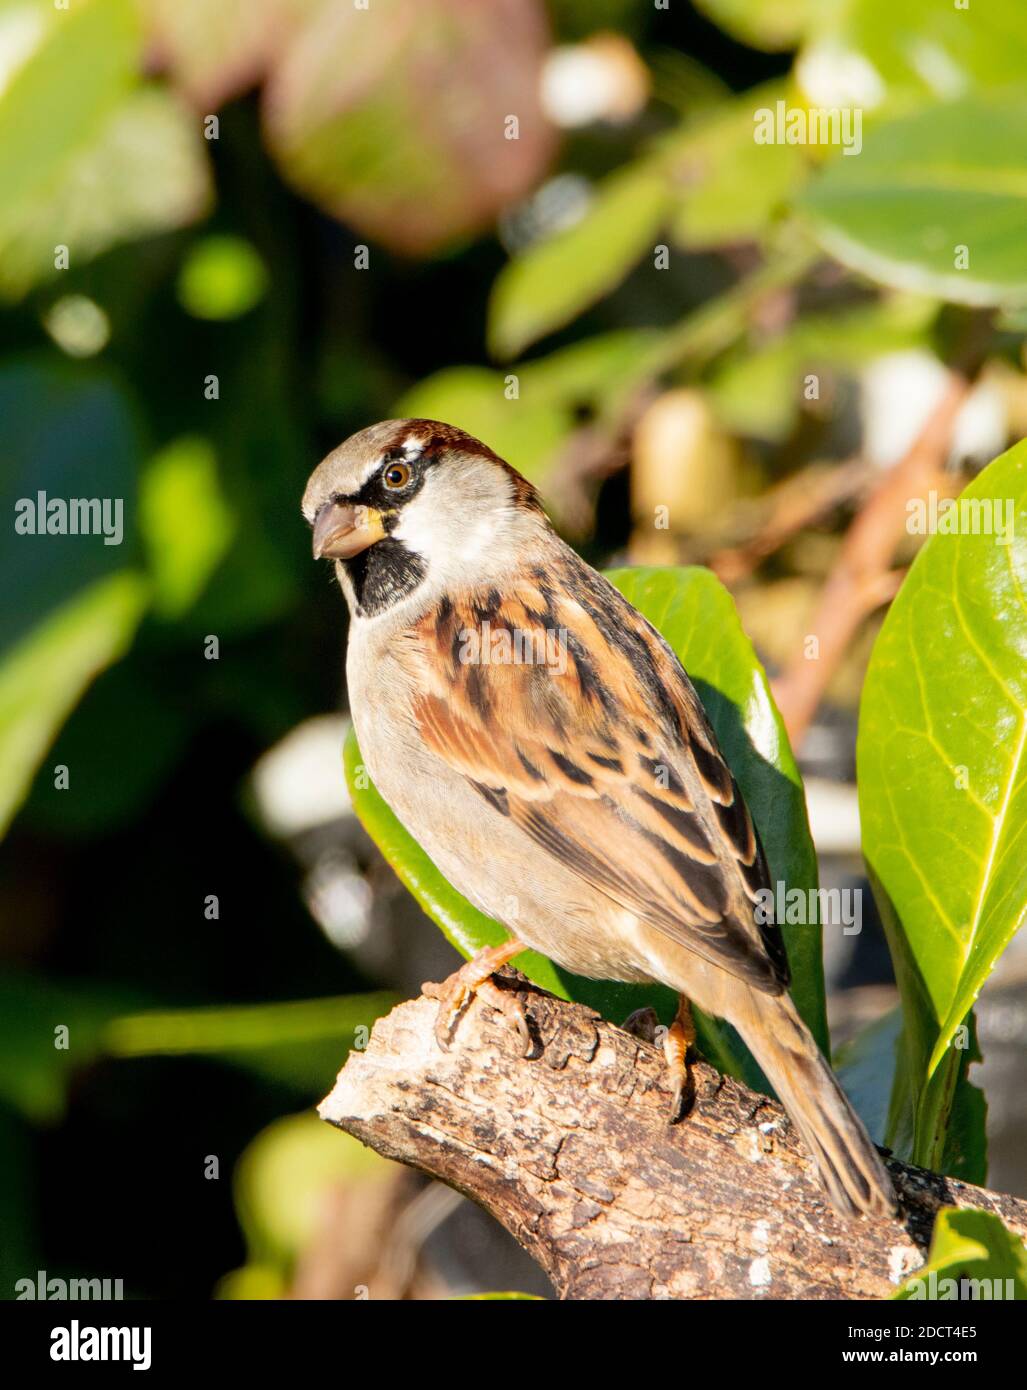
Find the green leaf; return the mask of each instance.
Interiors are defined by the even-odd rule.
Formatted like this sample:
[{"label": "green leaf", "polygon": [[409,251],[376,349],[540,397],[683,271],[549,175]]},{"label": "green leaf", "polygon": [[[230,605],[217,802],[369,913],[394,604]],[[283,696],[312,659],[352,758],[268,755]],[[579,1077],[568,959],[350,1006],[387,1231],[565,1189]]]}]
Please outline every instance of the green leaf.
[{"label": "green leaf", "polygon": [[93,138],[108,113],[134,82],[140,46],[136,8],[131,0],[89,0],[61,9],[46,0],[8,1],[0,10],[6,49],[22,56],[0,91],[0,244],[27,200],[54,183],[67,161]]},{"label": "green leaf", "polygon": [[834,159],[798,199],[823,247],[845,264],[884,283],[974,305],[1020,304],[1027,300],[1027,263],[1022,250],[1027,237],[1027,90],[1023,88],[975,94],[944,105],[933,105],[875,127],[867,133],[860,157]]},{"label": "green leaf", "polygon": [[58,1121],[63,1113],[67,1089],[73,1069],[85,1067],[99,1055],[101,1030],[112,1014],[126,1007],[126,1000],[102,986],[71,986],[24,971],[5,970],[0,975],[0,1099],[37,1125]]},{"label": "green leaf", "polygon": [[[949,1207],[940,1209],[936,1218],[928,1261],[892,1296],[898,1300],[945,1300],[966,1298],[1013,1299],[1020,1301],[1027,1299],[1027,1249],[1019,1236],[1008,1229],[996,1214],[978,1209]],[[960,1280],[989,1281],[984,1286],[978,1282],[968,1290],[960,1289]]]},{"label": "green leaf", "polygon": [[649,160],[619,171],[604,182],[583,218],[572,227],[556,233],[509,261],[494,283],[489,308],[489,341],[492,351],[501,358],[511,358],[533,342],[564,325],[617,286],[644,253],[653,249],[654,241],[669,206],[669,187],[666,175]]},{"label": "green leaf", "polygon": [[463,0],[392,0],[370,17],[355,5],[312,5],[295,32],[284,35],[263,90],[263,122],[267,145],[287,181],[330,213],[402,254],[425,255],[488,225],[502,208],[528,192],[543,172],[554,144],[554,133],[542,113],[538,77],[548,38],[542,15],[534,5],[481,5],[469,11]]},{"label": "green leaf", "polygon": [[874,1141],[883,1145],[888,1127],[889,1102],[893,1089],[902,1029],[902,1011],[897,1006],[869,1025],[837,1051],[834,1061],[836,1070],[847,1095]]},{"label": "green leaf", "polygon": [[0,662],[0,762],[5,772],[0,787],[0,834],[4,833],[30,787],[33,776],[64,721],[96,674],[117,660],[130,645],[147,604],[148,588],[142,576],[126,571],[96,582],[80,596],[67,602],[26,637],[7,650]]},{"label": "green leaf", "polygon": [[843,105],[848,100],[865,107],[926,98],[945,99],[963,95],[976,87],[989,88],[1022,80],[1027,67],[1027,28],[1024,24],[1021,0],[990,0],[984,5],[961,5],[925,0],[845,0],[824,4],[816,3],[810,43],[803,51],[795,72],[813,105]]},{"label": "green leaf", "polygon": [[[772,884],[812,891],[818,884],[817,860],[810,833],[802,780],[765,672],[741,625],[733,598],[711,572],[699,566],[681,569],[647,567],[612,571],[607,576],[669,642],[691,678],[752,815],[766,855]],[[792,993],[799,1010],[822,1050],[829,1056],[820,926],[817,919],[806,925],[782,925],[793,976]]]},{"label": "green leaf", "polygon": [[754,113],[761,108],[773,108],[775,101],[785,96],[784,83],[771,83],[743,94],[688,123],[682,132],[667,139],[668,168],[677,193],[677,208],[670,227],[673,239],[685,249],[705,249],[733,242],[758,239],[802,183],[806,174],[806,161],[800,146],[785,143],[759,144],[754,140]]},{"label": "green leaf", "polygon": [[[973,1044],[968,1015],[990,971],[1027,913],[1027,539],[1027,445],[1021,443],[993,462],[938,521],[939,531],[924,545],[888,614],[873,651],[863,692],[857,750],[859,795],[864,851],[884,921],[903,1003],[912,1160],[935,1169],[943,1163],[947,1129]],[[910,523],[930,522],[910,505]],[[940,532],[958,523],[958,534]]]},{"label": "green leaf", "polygon": [[777,0],[696,0],[696,7],[733,37],[755,48],[774,52],[794,47],[815,19],[824,0]]},{"label": "green leaf", "polygon": [[37,283],[57,278],[53,248],[60,243],[69,248],[69,268],[76,269],[110,247],[187,224],[200,216],[211,202],[211,183],[207,156],[197,118],[162,89],[148,87],[128,94],[108,113],[88,142],[78,144],[56,178],[0,216],[0,291],[9,298],[17,298]]},{"label": "green leaf", "polygon": [[[689,569],[613,571],[609,578],[661,629],[691,674],[756,821],[773,874],[792,887],[816,887],[816,866],[799,775],[764,674],[740,625],[732,599],[709,571]],[[481,913],[450,885],[380,797],[362,763],[355,736],[351,733],[345,748],[345,767],[354,808],[374,842],[419,903],[463,955],[504,940],[507,934],[499,923]],[[662,987],[650,989],[579,979],[532,951],[514,962],[529,977],[561,997],[581,1000],[617,1023],[642,1004],[652,1004],[664,1018],[673,1012],[673,995]],[[819,926],[785,929],[795,980],[795,1000],[822,1047],[827,1041]],[[724,1026],[705,1024],[702,1031],[703,1050],[721,1067],[758,1079],[739,1041]]]},{"label": "green leaf", "polygon": [[346,1051],[369,1031],[375,1020],[399,1002],[394,994],[376,993],[282,1002],[147,1011],[110,1018],[100,1034],[99,1046],[112,1057],[173,1056],[209,1056],[247,1069],[309,1094],[316,1094],[330,1084]]},{"label": "green leaf", "polygon": [[200,437],[183,437],[168,446],[150,462],[140,482],[140,528],[147,546],[156,610],[165,616],[176,617],[186,611],[199,596],[229,546],[236,523],[219,482],[216,454],[208,441]]}]

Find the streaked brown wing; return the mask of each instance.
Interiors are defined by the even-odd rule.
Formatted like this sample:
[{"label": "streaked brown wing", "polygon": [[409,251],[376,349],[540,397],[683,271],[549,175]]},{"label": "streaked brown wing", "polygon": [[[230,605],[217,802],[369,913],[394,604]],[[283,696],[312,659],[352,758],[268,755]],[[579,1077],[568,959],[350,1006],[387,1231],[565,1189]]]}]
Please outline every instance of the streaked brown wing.
[{"label": "streaked brown wing", "polygon": [[675,941],[766,992],[779,993],[789,978],[778,931],[757,925],[752,911],[757,892],[768,885],[766,866],[750,817],[688,678],[666,644],[613,587],[561,546],[559,573],[537,570],[505,599],[494,590],[476,591],[431,612],[416,629],[422,691],[412,711],[427,745],[470,780],[482,797],[590,885]]}]

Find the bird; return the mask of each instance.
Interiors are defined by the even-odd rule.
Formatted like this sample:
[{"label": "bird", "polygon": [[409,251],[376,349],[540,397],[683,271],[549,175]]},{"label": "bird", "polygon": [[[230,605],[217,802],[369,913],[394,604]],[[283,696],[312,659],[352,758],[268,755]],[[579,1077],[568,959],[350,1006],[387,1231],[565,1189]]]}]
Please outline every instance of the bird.
[{"label": "bird", "polygon": [[324,458],[311,475],[301,503],[316,559],[330,559],[350,612],[346,673],[350,710],[364,765],[385,802],[451,884],[510,933],[507,942],[481,950],[436,989],[438,1045],[450,1046],[460,1017],[475,994],[503,1011],[529,1037],[518,996],[497,986],[492,974],[530,946],[581,977],[670,985],[680,1002],[662,1043],[674,1083],[671,1120],[680,1118],[689,1097],[689,1060],[695,1037],[690,1004],[733,1024],[755,1057],[813,1157],[826,1192],[839,1213],[885,1216],[896,1210],[888,1171],[789,995],[789,967],[780,928],[765,920],[769,871],[754,823],[690,679],[672,649],[636,609],[555,532],[535,486],[484,443],[443,421],[388,419],[353,434]]}]

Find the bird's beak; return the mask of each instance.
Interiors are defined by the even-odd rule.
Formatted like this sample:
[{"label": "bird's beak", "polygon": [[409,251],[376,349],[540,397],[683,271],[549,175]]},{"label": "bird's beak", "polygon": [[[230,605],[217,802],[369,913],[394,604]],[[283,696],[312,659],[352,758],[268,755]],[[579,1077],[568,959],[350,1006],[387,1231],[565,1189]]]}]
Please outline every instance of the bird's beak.
[{"label": "bird's beak", "polygon": [[313,531],[313,558],[348,559],[365,550],[385,535],[381,514],[371,507],[329,501],[316,515]]}]

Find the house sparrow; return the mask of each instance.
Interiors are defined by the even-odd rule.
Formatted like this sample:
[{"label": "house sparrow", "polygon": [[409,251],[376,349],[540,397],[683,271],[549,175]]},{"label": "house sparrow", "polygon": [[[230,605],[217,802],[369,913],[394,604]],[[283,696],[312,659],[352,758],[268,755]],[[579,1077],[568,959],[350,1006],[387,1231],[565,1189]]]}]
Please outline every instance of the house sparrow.
[{"label": "house sparrow", "polygon": [[686,1052],[693,1036],[688,1000],[735,1025],[763,1069],[817,1162],[826,1191],[842,1213],[892,1213],[895,1195],[883,1164],[787,993],[789,971],[779,928],[758,923],[753,908],[769,874],[752,821],[689,678],[666,643],[629,603],[555,534],[532,485],[484,444],[445,423],[412,418],[382,422],[352,436],[319,464],[304,491],[303,513],[313,528],[313,556],[331,558],[351,612],[347,673],[351,710],[364,761],[382,797],[454,887],[513,934],[505,945],[480,952],[441,987],[437,1037],[445,1046],[459,1013],[476,991],[509,1013],[516,996],[491,981],[492,971],[530,945],[580,976],[671,985],[682,1001],[664,1047],[676,1077],[675,1110],[686,1093]]}]

